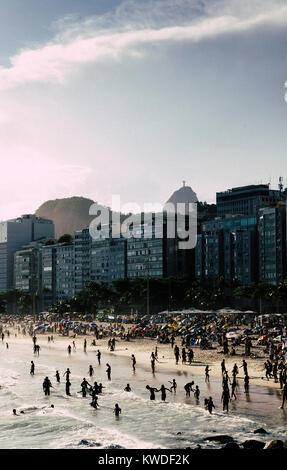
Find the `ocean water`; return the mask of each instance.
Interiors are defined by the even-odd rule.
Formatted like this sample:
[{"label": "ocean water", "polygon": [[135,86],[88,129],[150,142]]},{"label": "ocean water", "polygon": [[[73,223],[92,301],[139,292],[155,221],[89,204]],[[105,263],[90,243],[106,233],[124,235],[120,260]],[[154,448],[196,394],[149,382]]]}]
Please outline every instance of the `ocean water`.
[{"label": "ocean water", "polygon": [[[69,356],[57,347],[57,337],[54,344],[49,345],[46,338],[39,337],[40,357],[34,356],[32,344],[11,339],[7,350],[4,343],[0,343],[0,449],[28,448],[194,448],[199,444],[204,448],[222,447],[219,443],[202,441],[207,437],[222,434],[229,434],[239,443],[247,439],[258,439],[264,441],[287,438],[286,428],[287,412],[278,409],[281,403],[281,392],[267,387],[250,386],[250,392],[248,396],[243,392],[243,381],[239,379],[238,400],[232,402],[229,414],[224,413],[220,402],[221,390],[221,380],[211,378],[210,385],[205,384],[204,378],[192,374],[195,366],[187,373],[180,373],[175,369],[160,371],[160,364],[156,364],[156,373],[153,377],[149,368],[137,365],[136,374],[132,373],[131,360],[102,350],[102,365],[97,366],[96,351],[83,352],[82,346]],[[88,373],[89,364],[93,365],[95,372],[92,381],[102,382],[105,387],[103,395],[99,395],[99,410],[94,410],[90,405],[90,397],[84,398],[78,393],[83,376],[90,380]],[[156,394],[156,401],[150,401],[146,385],[158,387],[162,384],[168,386],[173,377],[178,382],[177,394],[167,392],[167,399],[165,403],[160,401],[160,393]],[[199,405],[194,398],[185,398],[183,385],[192,380],[199,386],[201,393]],[[65,396],[65,377],[61,378],[61,384],[56,384],[55,373],[57,369],[62,375],[68,366],[71,371],[71,397]],[[42,383],[45,376],[49,377],[54,387],[50,397],[44,397]],[[211,416],[203,407],[203,399],[212,395],[216,408]],[[106,376],[106,362],[110,362],[112,369],[112,381],[108,382]],[[118,403],[122,410],[122,414],[118,420],[113,413],[114,403]],[[252,431],[262,426],[270,433],[267,435],[254,435]],[[30,360],[35,361],[35,376],[30,375]],[[19,416],[13,416],[12,408],[26,411]],[[129,382],[133,392],[127,393],[122,390]]]}]

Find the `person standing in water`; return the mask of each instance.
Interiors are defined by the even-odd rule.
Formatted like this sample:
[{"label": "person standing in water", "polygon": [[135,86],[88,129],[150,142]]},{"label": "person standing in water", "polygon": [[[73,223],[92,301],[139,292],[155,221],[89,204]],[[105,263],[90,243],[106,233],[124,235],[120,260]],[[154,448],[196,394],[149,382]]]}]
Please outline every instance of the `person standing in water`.
[{"label": "person standing in water", "polygon": [[66,380],[69,380],[71,372],[69,368],[67,368],[66,372],[62,375],[65,376],[66,374]]},{"label": "person standing in water", "polygon": [[92,365],[89,365],[89,375],[91,378],[94,374],[94,370]]},{"label": "person standing in water", "polygon": [[99,364],[100,366],[101,362],[101,353],[99,349],[97,352],[98,365]]},{"label": "person standing in water", "polygon": [[159,390],[155,388],[151,387],[148,385],[147,384],[146,389],[148,389],[150,393],[150,400],[155,400],[155,392],[159,392]]},{"label": "person standing in water", "polygon": [[84,352],[86,352],[87,345],[87,341],[85,338],[84,343]]},{"label": "person standing in water", "polygon": [[199,400],[200,392],[198,385],[197,384],[194,392],[194,397],[197,399],[195,400]]},{"label": "person standing in water", "polygon": [[170,392],[172,391],[168,388],[167,388],[163,385],[162,384],[159,391],[161,392],[161,400],[164,401],[166,400],[166,391],[168,390]]},{"label": "person standing in water", "polygon": [[208,400],[207,407],[208,410],[211,415],[212,413],[212,409],[216,407],[215,406],[213,402],[211,395]]},{"label": "person standing in water", "polygon": [[180,356],[179,348],[176,344],[174,348],[174,353],[176,361],[176,364],[177,366]]},{"label": "person standing in water", "polygon": [[194,381],[191,382],[186,384],[184,387],[186,394],[187,397],[190,397],[190,392],[192,391],[194,392],[193,388],[192,388],[194,384]]},{"label": "person standing in water", "polygon": [[210,369],[208,365],[205,367],[205,382],[209,382],[209,375]]},{"label": "person standing in water", "polygon": [[119,414],[121,414],[121,409],[118,404],[115,404],[114,413],[116,417],[119,417]]},{"label": "person standing in water", "polygon": [[124,391],[129,392],[131,392],[131,389],[130,384],[127,384],[125,388],[124,387]]},{"label": "person standing in water", "polygon": [[106,371],[109,382],[111,379],[111,367],[108,363],[106,364],[107,368]]},{"label": "person standing in water", "polygon": [[67,349],[69,356],[71,353],[71,347],[72,346],[68,345]]},{"label": "person standing in water", "polygon": [[49,396],[50,394],[50,389],[52,386],[52,385],[48,377],[46,377],[43,382],[43,390],[45,394],[45,396]]},{"label": "person standing in water", "polygon": [[223,411],[226,410],[228,414],[229,409],[230,393],[228,387],[227,387],[223,389],[221,400],[223,404]]},{"label": "person standing in water", "polygon": [[84,377],[83,380],[81,384],[82,393],[82,397],[85,398],[87,393],[87,388],[92,386],[87,382],[87,381]]},{"label": "person standing in water", "polygon": [[31,375],[34,375],[35,371],[35,365],[33,361],[31,361],[31,365],[30,372]]},{"label": "person standing in water", "polygon": [[176,393],[177,385],[176,381],[174,378],[171,383],[171,381],[168,382],[172,384],[171,389],[170,387],[170,391],[174,391],[174,393]]},{"label": "person standing in water", "polygon": [[70,389],[71,383],[67,377],[66,382],[65,388],[66,390],[66,395],[71,396]]},{"label": "person standing in water", "polygon": [[60,375],[58,369],[56,372],[55,378],[56,376],[57,383],[60,383]]}]

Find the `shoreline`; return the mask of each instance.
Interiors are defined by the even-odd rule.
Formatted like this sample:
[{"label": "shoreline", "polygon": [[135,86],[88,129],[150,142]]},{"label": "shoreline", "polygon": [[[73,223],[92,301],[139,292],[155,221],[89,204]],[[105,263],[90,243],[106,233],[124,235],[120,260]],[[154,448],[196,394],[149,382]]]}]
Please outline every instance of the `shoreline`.
[{"label": "shoreline", "polygon": [[[210,378],[221,379],[221,362],[224,357],[226,368],[231,376],[232,368],[235,362],[239,368],[239,373],[237,377],[240,380],[244,378],[243,370],[240,368],[243,358],[247,361],[250,380],[250,385],[254,385],[266,387],[281,391],[279,383],[275,383],[271,378],[268,382],[264,375],[264,371],[263,366],[266,358],[261,356],[256,359],[251,357],[245,357],[244,352],[244,347],[237,348],[240,352],[234,356],[224,355],[218,348],[203,350],[196,346],[192,346],[194,353],[194,361],[190,364],[182,364],[180,361],[176,366],[173,350],[170,344],[165,344],[157,343],[156,339],[150,338],[131,338],[129,341],[118,339],[116,341],[115,351],[110,351],[107,346],[108,337],[97,340],[94,335],[78,335],[75,339],[71,336],[60,336],[57,334],[53,334],[54,339],[53,346],[62,350],[67,348],[74,339],[77,349],[83,348],[83,340],[87,339],[87,352],[95,352],[99,349],[113,357],[122,356],[130,359],[132,354],[136,356],[137,365],[141,365],[146,371],[151,370],[150,359],[151,352],[158,348],[158,362],[155,363],[155,372],[164,370],[173,373],[188,373],[192,375],[205,377],[205,366],[209,364],[210,370]],[[32,338],[29,336],[18,335],[14,337],[15,330],[8,340],[12,345],[14,341],[20,342],[31,343],[32,348]],[[38,334],[37,337],[40,347],[50,347],[47,339],[50,334]],[[91,341],[95,339],[97,346],[91,346]],[[178,347],[181,349],[179,342]]]}]

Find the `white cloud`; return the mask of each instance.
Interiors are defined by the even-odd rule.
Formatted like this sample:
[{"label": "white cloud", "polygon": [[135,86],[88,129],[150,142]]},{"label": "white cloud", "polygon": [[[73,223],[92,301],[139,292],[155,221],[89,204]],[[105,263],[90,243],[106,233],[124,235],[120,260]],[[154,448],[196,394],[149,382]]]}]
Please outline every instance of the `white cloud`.
[{"label": "white cloud", "polygon": [[[190,0],[164,1],[155,1],[154,5],[149,2],[143,7],[136,3],[129,0],[124,2],[114,13],[100,18],[92,18],[76,23],[70,23],[71,19],[59,23],[63,29],[55,36],[54,41],[35,49],[25,50],[10,58],[11,67],[0,67],[0,89],[8,89],[22,84],[42,82],[63,83],[68,75],[79,65],[106,60],[117,60],[124,54],[139,55],[138,49],[148,44],[155,45],[185,41],[196,42],[205,39],[210,39],[222,34],[246,32],[260,26],[268,24],[275,26],[287,25],[287,7],[281,2],[259,1],[254,0],[252,7],[244,0],[240,4],[238,9],[238,2],[217,1],[213,2],[195,2]],[[171,23],[172,13],[180,13],[175,19]],[[191,11],[190,15],[184,18],[182,12]],[[158,21],[156,26],[152,21],[153,17]]]}]

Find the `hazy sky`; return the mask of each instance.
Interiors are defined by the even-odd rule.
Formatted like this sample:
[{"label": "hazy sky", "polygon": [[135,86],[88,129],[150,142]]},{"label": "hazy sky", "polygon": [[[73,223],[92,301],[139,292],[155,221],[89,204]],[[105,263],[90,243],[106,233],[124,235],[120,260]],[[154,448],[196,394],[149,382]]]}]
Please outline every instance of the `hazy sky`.
[{"label": "hazy sky", "polygon": [[216,192],[234,186],[271,181],[273,187],[277,186],[279,176],[283,176],[287,185],[287,104],[284,99],[287,70],[286,52],[287,40],[287,0],[20,0],[9,0],[0,2],[0,153],[1,157],[0,220],[34,211],[44,200],[75,195],[88,197],[110,206],[112,194],[120,194],[123,202],[164,202],[185,179],[201,200],[214,201]]}]

